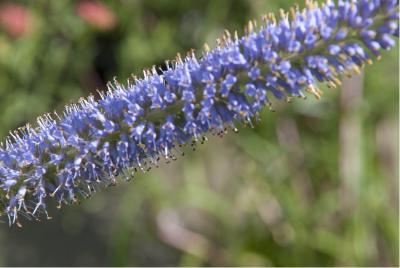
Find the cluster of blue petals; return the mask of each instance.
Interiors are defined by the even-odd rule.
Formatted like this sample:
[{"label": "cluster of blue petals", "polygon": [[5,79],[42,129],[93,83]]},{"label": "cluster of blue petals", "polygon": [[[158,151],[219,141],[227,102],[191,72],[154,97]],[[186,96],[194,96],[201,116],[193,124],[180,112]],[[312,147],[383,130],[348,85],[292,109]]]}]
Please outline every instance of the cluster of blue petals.
[{"label": "cluster of blue petals", "polygon": [[303,97],[307,91],[319,97],[320,93],[316,86],[317,82],[325,82],[332,87],[339,84],[338,75],[356,71],[371,61],[371,56],[379,56],[382,49],[386,50],[396,46],[393,37],[399,34],[398,0],[339,0],[337,4],[330,0],[322,5],[310,2],[304,10],[293,9],[290,15],[282,13],[278,21],[271,14],[265,17],[261,26],[249,23],[245,36],[240,38],[227,32],[219,41],[216,49],[204,51],[199,59],[192,52],[186,57],[167,64],[165,69],[157,72],[155,68],[144,72],[143,78],[129,82],[125,85],[115,82],[110,85],[110,89],[97,100],[90,96],[77,104],[66,107],[63,115],[46,115],[38,119],[38,127],[32,128],[28,126],[17,133],[12,133],[0,149],[0,215],[7,215],[10,223],[18,223],[18,215],[24,215],[29,218],[37,218],[46,213],[46,200],[52,196],[60,204],[73,202],[82,197],[87,197],[101,185],[113,185],[116,181],[116,177],[126,172],[140,171],[157,164],[158,159],[174,159],[183,144],[201,142],[207,132],[222,133],[228,129],[235,129],[235,123],[251,124],[257,118],[261,109],[270,104],[270,98],[285,99],[295,96]]}]

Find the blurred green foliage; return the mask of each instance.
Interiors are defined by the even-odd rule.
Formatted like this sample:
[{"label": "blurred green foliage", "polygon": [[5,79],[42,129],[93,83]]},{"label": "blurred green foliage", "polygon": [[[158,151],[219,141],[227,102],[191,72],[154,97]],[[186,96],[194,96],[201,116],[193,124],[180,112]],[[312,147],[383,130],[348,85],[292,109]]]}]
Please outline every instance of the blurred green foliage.
[{"label": "blurred green foliage", "polygon": [[[228,134],[222,139],[211,136],[209,142],[175,162],[139,176],[132,183],[121,183],[116,188],[104,190],[79,206],[72,206],[53,212],[54,220],[38,223],[25,221],[23,229],[9,228],[4,224],[0,226],[0,265],[113,266],[185,265],[310,266],[338,265],[355,266],[399,266],[398,193],[398,118],[399,57],[397,48],[385,54],[381,61],[366,69],[363,90],[356,106],[344,111],[340,90],[326,90],[323,100],[296,100],[291,104],[275,104],[276,114],[265,110],[260,124],[254,129],[243,128],[238,134]],[[98,21],[85,18],[76,11],[80,1],[37,1],[18,1],[27,11],[28,30],[18,37],[10,35],[4,27],[0,35],[0,137],[5,137],[8,131],[29,122],[45,112],[58,111],[66,104],[105,88],[105,83],[116,75],[122,81],[132,73],[140,74],[143,68],[163,64],[164,60],[193,48],[200,50],[205,41],[212,45],[225,28],[240,31],[247,20],[294,4],[293,0],[204,0],[200,1],[134,0],[103,1],[108,15],[115,19],[116,24],[105,28]],[[347,176],[342,162],[347,160],[358,162],[362,170],[354,176]],[[349,144],[340,134],[349,130],[357,142]],[[358,153],[352,156],[342,154],[346,148]],[[361,132],[351,132],[353,126],[358,126]]]}]

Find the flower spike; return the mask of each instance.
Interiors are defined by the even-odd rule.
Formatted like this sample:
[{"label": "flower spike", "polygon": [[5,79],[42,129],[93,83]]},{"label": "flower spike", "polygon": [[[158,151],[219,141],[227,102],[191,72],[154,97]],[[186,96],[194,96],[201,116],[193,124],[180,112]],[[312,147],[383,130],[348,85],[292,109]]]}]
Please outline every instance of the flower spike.
[{"label": "flower spike", "polygon": [[394,38],[399,35],[399,4],[397,0],[340,0],[336,3],[328,0],[322,6],[313,1],[307,1],[305,9],[292,8],[288,14],[281,10],[279,20],[272,14],[264,16],[260,26],[251,20],[245,28],[245,37],[238,38],[236,31],[232,36],[227,30],[213,50],[206,43],[201,58],[196,58],[192,50],[184,59],[178,54],[175,61],[165,63],[166,69],[158,72],[155,67],[145,71],[142,79],[133,76],[125,86],[116,80],[108,85],[108,91],[101,93],[98,102],[91,96],[65,108],[62,116],[46,114],[37,120],[38,128],[33,128],[28,125],[18,133],[12,132],[0,148],[0,216],[5,214],[10,224],[17,223],[19,214],[30,218],[39,218],[43,215],[47,216],[46,206],[48,198],[55,198],[59,205],[72,203],[89,196],[101,186],[115,186],[117,176],[148,170],[163,158],[169,161],[182,153],[180,147],[185,144],[193,145],[206,139],[205,134],[210,132],[222,135],[230,129],[237,131],[236,124],[252,125],[265,105],[271,107],[270,98],[289,100],[293,97],[304,97],[307,91],[319,99],[323,93],[316,86],[316,82],[325,82],[330,87],[340,86],[339,75],[357,73],[375,57],[379,58],[381,49],[387,50],[395,46]]}]

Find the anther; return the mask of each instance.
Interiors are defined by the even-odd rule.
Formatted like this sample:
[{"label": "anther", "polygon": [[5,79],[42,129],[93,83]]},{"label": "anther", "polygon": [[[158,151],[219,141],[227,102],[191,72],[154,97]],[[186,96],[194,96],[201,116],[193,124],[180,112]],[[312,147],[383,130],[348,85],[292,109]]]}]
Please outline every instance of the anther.
[{"label": "anther", "polygon": [[210,48],[208,44],[206,43],[204,43],[203,48],[204,46],[204,50],[207,54],[208,53],[210,52]]}]

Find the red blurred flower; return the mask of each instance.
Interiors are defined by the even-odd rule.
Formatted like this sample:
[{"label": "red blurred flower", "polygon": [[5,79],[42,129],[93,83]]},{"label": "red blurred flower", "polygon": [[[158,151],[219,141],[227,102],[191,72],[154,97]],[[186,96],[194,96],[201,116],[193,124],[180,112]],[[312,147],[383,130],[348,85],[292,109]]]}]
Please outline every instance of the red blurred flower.
[{"label": "red blurred flower", "polygon": [[76,12],[81,18],[87,22],[100,30],[106,31],[112,29],[116,26],[117,22],[117,18],[114,12],[108,7],[102,3],[94,0],[85,0],[77,3],[76,8]]},{"label": "red blurred flower", "polygon": [[13,38],[17,38],[22,36],[31,30],[32,26],[32,20],[29,12],[24,6],[12,3],[7,3],[0,6],[0,25],[2,29]]}]

